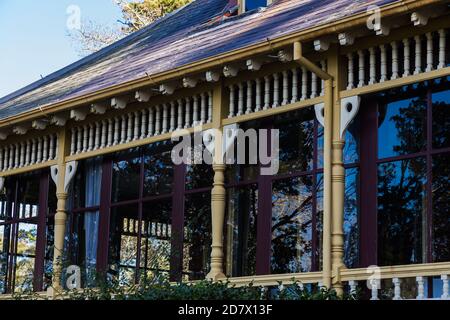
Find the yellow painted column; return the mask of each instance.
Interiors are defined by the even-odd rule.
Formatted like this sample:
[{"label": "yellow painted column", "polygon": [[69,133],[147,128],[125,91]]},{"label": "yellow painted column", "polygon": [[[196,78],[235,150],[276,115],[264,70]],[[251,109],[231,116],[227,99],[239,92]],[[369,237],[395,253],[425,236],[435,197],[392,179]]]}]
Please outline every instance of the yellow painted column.
[{"label": "yellow painted column", "polygon": [[224,87],[220,81],[215,87],[213,91],[213,109],[212,126],[215,133],[215,150],[213,160],[214,179],[213,183],[213,187],[211,195],[211,212],[212,240],[211,263],[211,269],[207,276],[208,279],[216,280],[225,277],[223,270],[224,259],[223,246],[223,232],[225,215],[226,197],[226,190],[224,186],[225,181],[225,170],[226,168],[222,154],[222,120],[225,115],[227,103]]},{"label": "yellow painted column", "polygon": [[332,215],[331,218],[331,248],[332,280],[332,286],[336,291],[338,295],[343,295],[343,285],[341,281],[340,274],[341,269],[345,267],[343,260],[344,254],[344,235],[343,231],[344,209],[345,173],[343,158],[343,150],[345,142],[340,135],[340,93],[342,81],[341,80],[343,73],[342,67],[340,63],[339,50],[337,46],[333,46],[329,57],[329,72],[334,78],[333,92],[332,125],[332,139],[331,162],[331,208]]},{"label": "yellow painted column", "polygon": [[332,127],[333,93],[333,79],[325,80],[324,121],[324,175],[323,220],[323,248],[322,246],[323,264],[322,268],[323,270],[323,286],[329,289],[331,288],[331,283],[332,277],[331,272],[332,268],[331,257],[331,223],[332,219],[331,214],[332,201],[331,196],[331,189],[332,185],[331,172],[332,167],[331,165]]},{"label": "yellow painted column", "polygon": [[61,289],[62,262],[64,245],[65,226],[67,217],[66,206],[66,202],[68,195],[65,189],[66,171],[66,165],[65,160],[67,145],[67,134],[64,127],[58,134],[57,172],[56,190],[57,202],[57,209],[55,217],[54,242],[53,274],[52,282],[52,286],[56,291]]}]

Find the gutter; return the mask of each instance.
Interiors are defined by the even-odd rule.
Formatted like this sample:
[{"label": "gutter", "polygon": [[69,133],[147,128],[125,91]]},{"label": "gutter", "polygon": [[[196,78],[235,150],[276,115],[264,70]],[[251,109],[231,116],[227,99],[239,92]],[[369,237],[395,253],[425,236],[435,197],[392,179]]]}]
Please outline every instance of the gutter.
[{"label": "gutter", "polygon": [[[33,110],[16,115],[0,120],[0,127],[10,126],[25,121],[29,121],[44,116],[71,109],[75,107],[92,103],[96,101],[125,93],[132,90],[181,77],[194,73],[202,72],[219,67],[227,63],[237,60],[242,60],[260,54],[269,53],[286,46],[290,45],[294,42],[300,40],[304,42],[332,33],[338,33],[353,27],[365,24],[371,13],[363,12],[326,25],[318,26],[274,39],[267,39],[267,41],[215,56],[180,67],[175,69],[150,76],[138,79],[104,89],[78,97],[51,104],[38,106]],[[448,1],[442,0],[406,0],[380,7],[382,19],[397,14],[409,12],[427,5],[445,3]]]}]

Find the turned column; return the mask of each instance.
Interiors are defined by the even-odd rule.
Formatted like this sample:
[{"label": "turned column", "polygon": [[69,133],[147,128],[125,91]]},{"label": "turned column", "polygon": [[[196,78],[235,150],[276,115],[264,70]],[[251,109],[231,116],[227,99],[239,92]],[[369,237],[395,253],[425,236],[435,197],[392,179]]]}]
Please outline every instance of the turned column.
[{"label": "turned column", "polygon": [[213,164],[214,174],[214,178],[213,187],[211,195],[212,231],[211,269],[207,277],[209,279],[216,280],[219,278],[224,278],[225,276],[223,272],[223,260],[224,256],[223,251],[223,230],[225,211],[225,205],[226,191],[224,185],[224,180],[225,164]]},{"label": "turned column", "polygon": [[224,259],[223,246],[223,232],[225,215],[226,197],[226,190],[224,186],[224,177],[226,166],[224,163],[224,159],[222,147],[222,136],[223,130],[222,119],[225,119],[229,113],[229,105],[228,98],[230,94],[225,88],[223,83],[219,81],[213,90],[212,124],[214,137],[214,149],[212,166],[214,171],[214,177],[213,186],[211,194],[211,221],[212,231],[211,269],[207,276],[208,279],[215,280],[225,277],[223,270]]},{"label": "turned column", "polygon": [[[58,192],[58,185],[57,187],[57,209],[54,222],[55,223],[54,236],[54,247],[53,270],[53,275],[52,284],[55,289],[61,289],[61,278],[63,263],[62,258],[63,260],[64,239],[66,219],[67,219],[66,205],[66,201],[69,195],[61,189]],[[60,173],[65,171],[65,166],[63,166],[57,168]],[[62,181],[64,181],[64,174],[61,174],[62,177]]]},{"label": "turned column", "polygon": [[331,249],[331,258],[333,278],[332,286],[336,291],[338,295],[342,295],[343,291],[343,285],[340,279],[340,269],[345,267],[343,260],[344,254],[344,237],[343,228],[344,206],[345,176],[345,172],[343,160],[343,153],[344,141],[340,139],[334,139],[332,143],[332,220]]},{"label": "turned column", "polygon": [[58,145],[56,157],[57,164],[50,168],[52,179],[56,185],[57,208],[55,216],[54,243],[53,269],[52,284],[53,289],[57,290],[61,289],[61,277],[63,265],[63,256],[64,244],[65,228],[67,216],[66,204],[68,196],[68,188],[70,180],[74,177],[77,167],[77,163],[74,161],[66,163],[65,158],[70,151],[70,143],[68,131],[63,127],[58,134]]}]

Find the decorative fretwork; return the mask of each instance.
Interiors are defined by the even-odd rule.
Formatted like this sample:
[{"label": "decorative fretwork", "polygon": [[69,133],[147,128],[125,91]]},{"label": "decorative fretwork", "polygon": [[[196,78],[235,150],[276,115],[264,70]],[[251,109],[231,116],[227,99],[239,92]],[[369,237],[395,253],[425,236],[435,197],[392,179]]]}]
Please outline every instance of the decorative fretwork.
[{"label": "decorative fretwork", "polygon": [[76,126],[71,129],[71,143],[70,154],[73,155],[97,150],[138,140],[169,133],[182,129],[186,129],[212,122],[212,92],[205,92],[197,95],[181,98],[158,105],[148,107],[119,115]]},{"label": "decorative fretwork", "polygon": [[[307,70],[303,67],[295,67],[290,70],[286,70],[268,75],[263,77],[245,81],[229,86],[229,118],[287,105],[301,101],[318,97],[323,96],[324,90],[324,83],[313,73]],[[325,60],[321,64],[322,69],[326,69]]]},{"label": "decorative fretwork", "polygon": [[448,65],[448,30],[443,29],[433,32],[429,32],[424,35],[417,35],[413,37],[391,42],[363,50],[358,50],[347,54],[347,90],[349,90],[387,81],[444,68]]},{"label": "decorative fretwork", "polygon": [[0,170],[3,171],[11,170],[29,166],[57,159],[56,158],[58,143],[56,134],[49,134],[43,136],[26,139],[13,143],[4,145],[0,147]]}]

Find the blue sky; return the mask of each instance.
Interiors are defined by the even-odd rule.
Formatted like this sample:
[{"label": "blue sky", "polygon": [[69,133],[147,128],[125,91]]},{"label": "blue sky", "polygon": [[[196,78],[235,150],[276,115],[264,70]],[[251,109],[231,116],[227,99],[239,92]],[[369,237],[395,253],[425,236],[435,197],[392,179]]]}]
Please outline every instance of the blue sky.
[{"label": "blue sky", "polygon": [[0,98],[35,81],[73,62],[80,58],[69,38],[66,23],[69,16],[66,11],[70,5],[77,5],[81,11],[81,19],[89,19],[98,23],[113,26],[121,16],[120,9],[114,4],[113,0],[0,0]]}]

